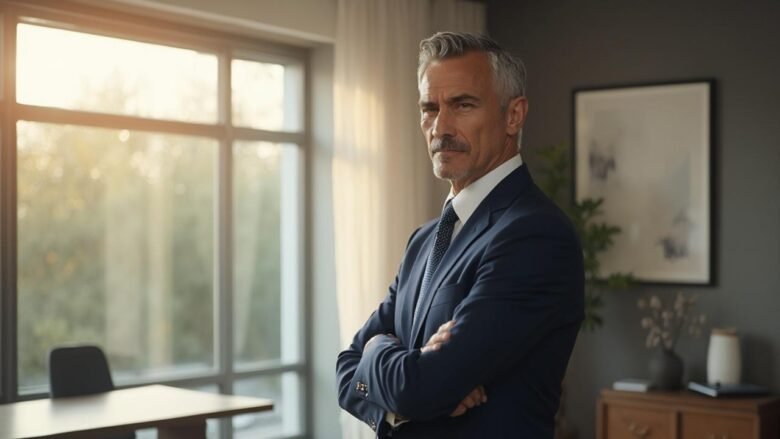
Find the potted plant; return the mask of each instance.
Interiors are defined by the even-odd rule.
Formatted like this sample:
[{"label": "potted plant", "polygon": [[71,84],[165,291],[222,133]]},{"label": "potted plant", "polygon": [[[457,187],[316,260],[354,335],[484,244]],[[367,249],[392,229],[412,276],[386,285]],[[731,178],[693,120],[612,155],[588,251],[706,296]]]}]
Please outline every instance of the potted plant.
[{"label": "potted plant", "polygon": [[696,301],[696,297],[686,297],[682,293],[678,293],[673,303],[665,306],[663,302],[659,297],[654,295],[647,299],[643,298],[638,301],[638,308],[648,313],[640,322],[641,326],[648,331],[646,342],[647,348],[658,348],[649,363],[650,380],[654,388],[661,390],[674,390],[680,387],[684,370],[683,361],[675,351],[676,344],[680,336],[685,332],[698,337],[707,317],[703,314],[693,316],[692,311]]}]

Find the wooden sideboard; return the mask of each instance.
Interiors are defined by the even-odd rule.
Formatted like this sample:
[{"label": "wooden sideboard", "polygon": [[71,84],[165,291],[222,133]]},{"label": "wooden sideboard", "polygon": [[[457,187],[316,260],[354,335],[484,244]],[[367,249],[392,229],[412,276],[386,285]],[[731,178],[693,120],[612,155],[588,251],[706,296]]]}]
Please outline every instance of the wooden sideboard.
[{"label": "wooden sideboard", "polygon": [[678,392],[652,392],[644,393],[603,390],[597,404],[597,439],[780,439],[780,397],[741,398],[712,398],[684,391]]}]

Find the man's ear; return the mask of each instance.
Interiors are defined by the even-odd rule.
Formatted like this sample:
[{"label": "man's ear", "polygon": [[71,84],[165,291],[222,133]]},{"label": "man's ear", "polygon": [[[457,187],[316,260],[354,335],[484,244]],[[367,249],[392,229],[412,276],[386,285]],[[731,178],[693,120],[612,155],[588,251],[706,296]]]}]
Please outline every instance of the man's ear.
[{"label": "man's ear", "polygon": [[512,136],[517,134],[522,129],[526,119],[528,111],[528,99],[523,96],[513,98],[509,101],[506,112],[507,131],[507,135]]}]

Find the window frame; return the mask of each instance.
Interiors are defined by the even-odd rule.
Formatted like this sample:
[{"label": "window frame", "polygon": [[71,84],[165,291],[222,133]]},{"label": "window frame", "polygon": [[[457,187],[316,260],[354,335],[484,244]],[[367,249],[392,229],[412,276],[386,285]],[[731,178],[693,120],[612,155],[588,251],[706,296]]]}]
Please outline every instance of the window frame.
[{"label": "window frame", "polygon": [[[246,35],[232,34],[156,18],[151,18],[81,5],[65,0],[31,5],[15,1],[0,1],[0,51],[3,76],[0,82],[0,375],[0,403],[49,397],[46,393],[19,394],[18,382],[17,279],[17,160],[16,125],[19,120],[90,127],[136,130],[164,134],[185,134],[215,139],[218,143],[215,189],[214,222],[214,368],[212,372],[134,382],[126,387],[155,383],[189,387],[216,385],[220,393],[232,394],[237,380],[294,372],[299,378],[298,407],[300,435],[285,437],[303,437],[307,434],[306,390],[309,386],[307,328],[309,315],[305,260],[307,229],[304,225],[307,199],[306,190],[307,148],[310,107],[308,88],[308,49],[263,41]],[[27,23],[149,43],[213,53],[218,60],[217,119],[215,123],[196,123],[19,104],[16,100],[16,27],[17,23]],[[299,213],[294,229],[294,242],[287,242],[293,249],[289,260],[297,261],[292,272],[282,264],[282,270],[294,279],[292,291],[281,290],[280,295],[294,295],[292,317],[297,333],[297,360],[257,362],[236,367],[234,351],[233,298],[233,144],[238,141],[261,141],[296,145],[300,159],[294,179],[299,190],[295,202],[295,211]],[[299,122],[297,131],[273,131],[232,125],[231,63],[233,59],[282,63],[300,69]],[[221,422],[222,438],[232,438],[232,428],[229,422]]]}]

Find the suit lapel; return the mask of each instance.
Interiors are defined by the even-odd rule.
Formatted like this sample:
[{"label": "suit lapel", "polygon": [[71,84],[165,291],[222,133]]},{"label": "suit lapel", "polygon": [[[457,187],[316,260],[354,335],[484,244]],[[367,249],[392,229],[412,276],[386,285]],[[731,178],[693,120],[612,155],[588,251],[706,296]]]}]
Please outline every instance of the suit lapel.
[{"label": "suit lapel", "polygon": [[[412,330],[412,343],[416,342],[420,334],[421,329],[427,317],[429,309],[437,290],[441,283],[455,263],[475,239],[480,236],[487,227],[489,222],[489,215],[480,215],[478,218],[474,216],[467,222],[453,241],[445,254],[437,270],[434,274],[429,285],[429,291],[431,292],[424,297],[424,302],[421,306],[418,318],[414,323]],[[475,213],[475,215],[479,212],[480,208]]]},{"label": "suit lapel", "polygon": [[[400,338],[404,341],[404,335],[410,338],[412,331],[412,321],[416,299],[418,295],[429,253],[433,244],[436,226],[435,225],[427,232],[427,236],[421,245],[416,257],[416,262],[413,266],[410,272],[409,281],[407,292],[399,297],[399,305],[401,312],[399,316],[400,322],[400,329],[403,335]],[[406,339],[410,347],[413,339]]]},{"label": "suit lapel", "polygon": [[[471,245],[493,222],[492,217],[493,213],[504,209],[522,192],[528,187],[531,180],[527,166],[523,165],[511,173],[492,190],[475,211],[450,245],[431,281],[429,286],[431,294],[427,294],[422,305],[419,318],[414,322],[410,342],[415,346],[428,313],[430,306],[437,291],[443,281],[457,262]],[[419,289],[427,257],[425,252],[426,257],[414,269],[419,272],[419,279],[413,278],[417,280],[417,289]],[[431,236],[435,233],[435,227],[424,248],[428,253],[433,240]],[[414,312],[414,303],[409,310],[410,315]]]}]

